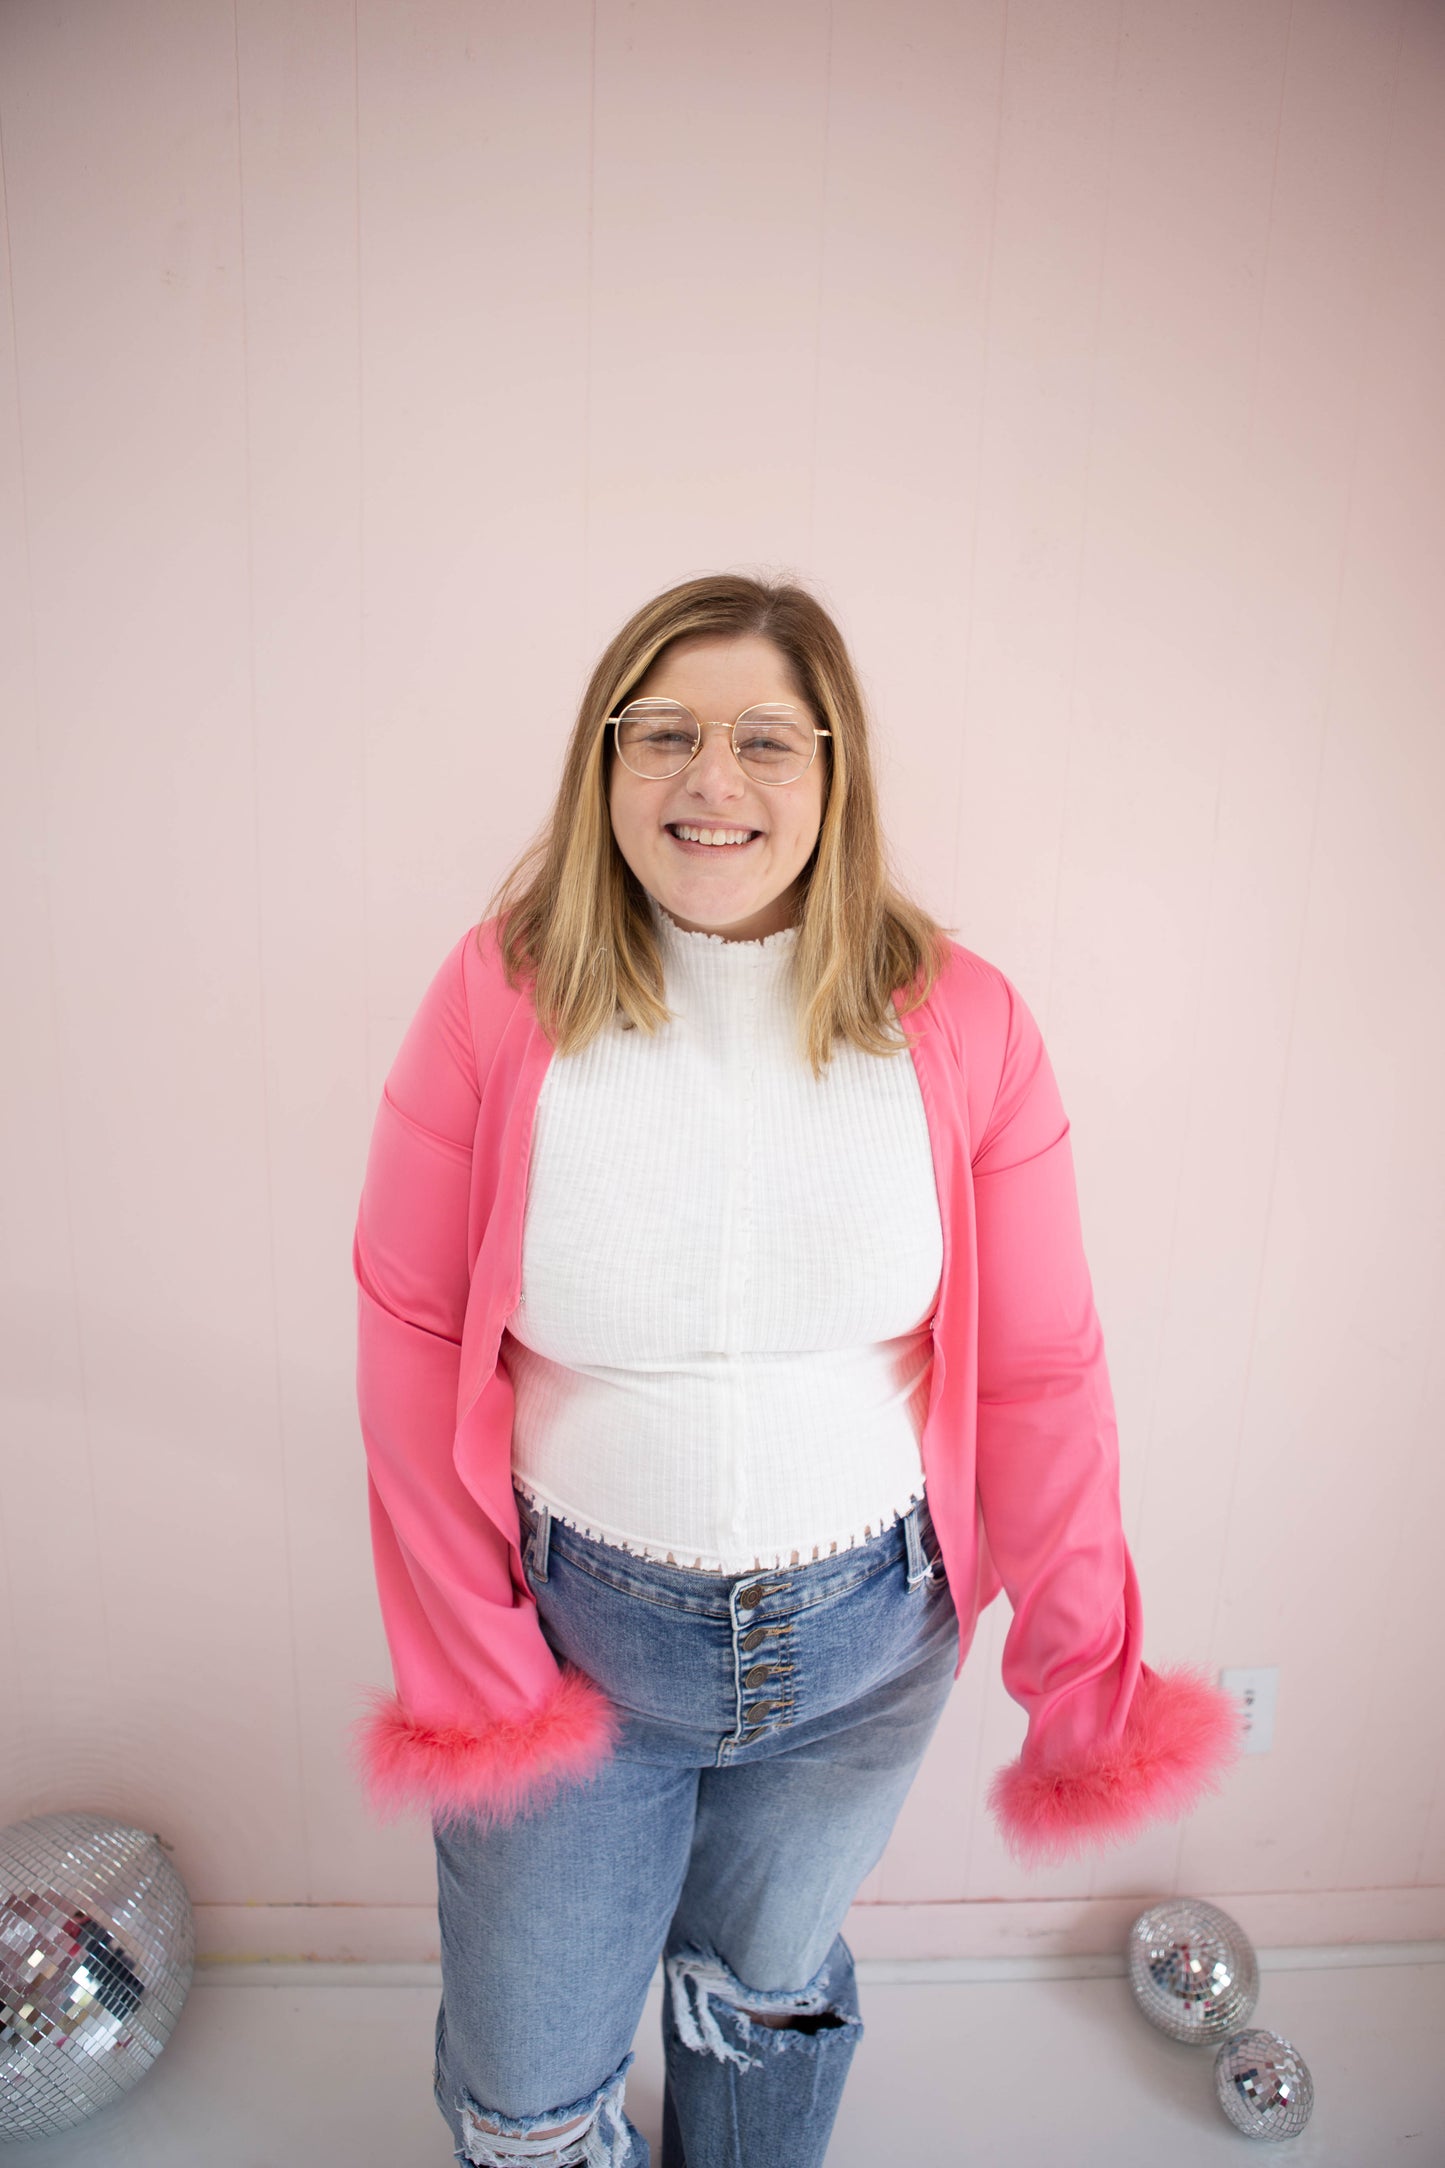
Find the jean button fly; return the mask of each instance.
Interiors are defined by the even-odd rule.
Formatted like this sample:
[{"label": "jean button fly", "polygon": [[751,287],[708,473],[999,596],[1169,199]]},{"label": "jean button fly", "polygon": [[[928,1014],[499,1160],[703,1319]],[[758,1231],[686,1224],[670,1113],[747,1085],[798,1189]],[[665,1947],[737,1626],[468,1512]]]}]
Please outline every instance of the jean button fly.
[{"label": "jean button fly", "polygon": [[755,1584],[741,1591],[737,1600],[740,1608],[746,1610],[754,1609],[761,1601],[765,1592],[762,1584]]}]

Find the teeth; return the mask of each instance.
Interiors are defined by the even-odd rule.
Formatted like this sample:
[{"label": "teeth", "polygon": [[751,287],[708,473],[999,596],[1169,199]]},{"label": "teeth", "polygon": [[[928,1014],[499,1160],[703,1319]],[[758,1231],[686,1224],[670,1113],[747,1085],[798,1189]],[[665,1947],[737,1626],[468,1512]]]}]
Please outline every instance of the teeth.
[{"label": "teeth", "polygon": [[676,833],[683,839],[712,845],[743,844],[751,839],[749,832],[727,831],[696,828],[674,823]]}]

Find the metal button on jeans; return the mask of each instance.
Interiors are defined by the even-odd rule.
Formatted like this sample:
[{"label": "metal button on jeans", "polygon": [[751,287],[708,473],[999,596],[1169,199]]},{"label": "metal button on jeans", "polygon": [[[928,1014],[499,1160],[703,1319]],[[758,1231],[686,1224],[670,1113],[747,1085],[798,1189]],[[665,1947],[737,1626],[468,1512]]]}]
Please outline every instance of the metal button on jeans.
[{"label": "metal button on jeans", "polygon": [[767,1639],[770,1629],[763,1627],[754,1629],[744,1636],[741,1643],[742,1649],[750,1651],[758,1646]]},{"label": "metal button on jeans", "polygon": [[774,1663],[761,1663],[748,1670],[744,1677],[745,1687],[754,1688],[764,1684],[775,1675],[778,1668]]},{"label": "metal button on jeans", "polygon": [[741,1591],[737,1599],[740,1609],[753,1609],[762,1600],[764,1593],[763,1586],[755,1584]]}]

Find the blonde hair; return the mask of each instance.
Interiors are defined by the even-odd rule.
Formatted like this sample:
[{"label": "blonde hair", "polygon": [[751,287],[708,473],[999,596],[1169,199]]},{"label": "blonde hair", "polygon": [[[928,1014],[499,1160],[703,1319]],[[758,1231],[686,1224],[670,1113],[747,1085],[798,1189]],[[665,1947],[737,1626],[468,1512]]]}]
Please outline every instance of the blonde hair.
[{"label": "blonde hair", "polygon": [[684,581],[643,604],[614,636],[592,673],[568,743],[555,803],[543,828],[494,890],[482,924],[497,916],[497,939],[511,987],[531,978],[534,1012],[559,1052],[577,1052],[616,1019],[650,1034],[672,1019],[663,997],[665,980],[648,898],[616,844],[607,800],[616,734],[603,726],[672,642],[694,636],[763,635],[785,656],[798,690],[832,736],[818,741],[817,758],[827,762],[820,836],[800,878],[793,983],[799,1006],[801,1048],[818,1078],[839,1037],[870,1054],[892,1055],[906,1046],[890,996],[905,988],[904,1013],[924,1001],[948,956],[947,932],[894,884],[882,834],[864,698],[842,636],[822,604],[796,584],[722,573]]}]

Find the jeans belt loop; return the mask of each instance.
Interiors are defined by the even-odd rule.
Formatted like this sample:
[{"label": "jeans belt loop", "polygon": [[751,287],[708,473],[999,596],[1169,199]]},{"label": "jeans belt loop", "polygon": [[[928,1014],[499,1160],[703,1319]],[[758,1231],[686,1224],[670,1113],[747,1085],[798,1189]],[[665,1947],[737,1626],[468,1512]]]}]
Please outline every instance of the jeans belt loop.
[{"label": "jeans belt loop", "polygon": [[535,1516],[533,1532],[530,1541],[530,1561],[532,1570],[537,1580],[543,1583],[547,1583],[550,1551],[551,1516],[549,1506],[538,1500],[533,1509]]},{"label": "jeans belt loop", "polygon": [[906,1542],[907,1586],[910,1593],[924,1581],[932,1578],[932,1567],[926,1556],[920,1532],[921,1503],[916,1502],[903,1518]]}]

